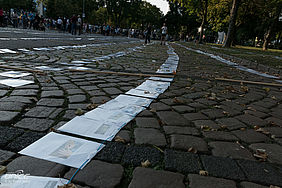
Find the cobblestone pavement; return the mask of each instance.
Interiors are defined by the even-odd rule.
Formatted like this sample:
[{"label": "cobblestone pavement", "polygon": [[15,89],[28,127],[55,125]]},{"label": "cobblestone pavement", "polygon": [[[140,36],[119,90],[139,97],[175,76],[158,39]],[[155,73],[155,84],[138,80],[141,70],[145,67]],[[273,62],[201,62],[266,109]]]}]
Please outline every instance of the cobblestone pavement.
[{"label": "cobblestone pavement", "polygon": [[[213,78],[219,77],[264,82],[272,82],[272,80],[235,69],[206,56],[189,51],[178,45],[170,43],[180,58],[179,67],[174,80],[168,90],[152,103],[149,107],[123,128],[112,142],[108,142],[103,150],[82,170],[74,177],[73,182],[82,187],[147,187],[236,188],[260,188],[274,186],[282,186],[282,103],[281,87],[274,87],[258,85],[245,85],[232,82],[217,81]],[[30,42],[25,46],[26,41],[18,39],[31,35],[32,31],[18,30],[16,46],[8,41],[0,48],[8,48],[16,51],[20,48],[28,48],[30,52],[19,52],[15,54],[0,54],[1,65],[42,70],[44,65],[45,75],[34,73],[21,79],[33,80],[34,84],[13,88],[0,84],[0,165],[7,166],[8,172],[13,172],[19,169],[36,176],[61,177],[69,179],[76,170],[62,165],[17,154],[17,152],[44,136],[50,131],[55,130],[76,116],[78,108],[86,112],[110,100],[141,84],[146,78],[138,76],[124,76],[112,74],[100,74],[72,71],[68,69],[86,68],[97,71],[108,71],[138,73],[154,73],[168,59],[167,46],[161,46],[157,43],[145,46],[142,41],[118,37],[84,36],[79,42],[71,40],[71,35],[49,33],[37,35],[41,38],[54,35],[65,40],[39,40]],[[66,45],[68,39],[68,45],[97,44],[73,48],[36,50],[31,48]],[[2,38],[9,37],[6,30],[0,29],[0,35],[7,33]],[[84,63],[88,60],[98,60],[91,63]],[[1,73],[10,69],[0,68]],[[118,54],[115,58],[110,54]]]}]

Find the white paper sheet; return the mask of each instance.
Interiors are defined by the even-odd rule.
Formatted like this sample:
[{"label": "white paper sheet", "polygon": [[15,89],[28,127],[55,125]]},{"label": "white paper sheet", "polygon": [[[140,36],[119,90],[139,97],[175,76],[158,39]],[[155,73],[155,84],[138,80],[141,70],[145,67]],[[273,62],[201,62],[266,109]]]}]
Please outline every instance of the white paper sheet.
[{"label": "white paper sheet", "polygon": [[132,89],[127,92],[126,93],[126,94],[131,95],[142,97],[150,98],[155,99],[160,95],[160,93],[152,92],[141,90],[136,89]]},{"label": "white paper sheet", "polygon": [[155,77],[151,77],[148,79],[156,81],[161,81],[172,82],[173,80],[173,78],[169,78]]},{"label": "white paper sheet", "polygon": [[18,52],[8,49],[0,49],[0,53],[10,53],[14,54]]},{"label": "white paper sheet", "polygon": [[26,85],[33,83],[35,82],[27,80],[15,79],[3,79],[5,80],[0,80],[0,84],[6,85],[12,87],[18,87]]},{"label": "white paper sheet", "polygon": [[69,67],[69,69],[78,70],[90,70],[90,68],[84,67]]},{"label": "white paper sheet", "polygon": [[63,69],[59,68],[54,68],[46,66],[40,66],[38,67],[34,67],[37,69],[49,71],[60,71]]},{"label": "white paper sheet", "polygon": [[13,78],[17,78],[27,76],[31,74],[32,73],[25,73],[13,71],[7,71],[9,72],[4,72],[0,73],[0,76],[9,77]]},{"label": "white paper sheet", "polygon": [[120,130],[127,123],[119,122],[120,121],[115,122],[102,120],[97,120],[86,118],[86,116],[78,116],[73,119],[58,129],[61,131],[74,134],[97,139],[111,141]]},{"label": "white paper sheet", "polygon": [[38,176],[21,175],[11,174],[6,174],[1,176],[0,177],[0,188],[57,188],[57,186],[61,186],[68,183],[68,180],[59,178],[40,177]]},{"label": "white paper sheet", "polygon": [[[52,132],[37,141],[26,148],[19,152],[20,154],[29,156],[50,161],[65,165],[76,168],[80,168],[83,163],[87,164],[105,145],[99,143],[86,140],[73,137]],[[87,161],[88,159],[88,162],[84,162]]]},{"label": "white paper sheet", "polygon": [[123,108],[127,106],[136,106],[147,107],[151,104],[153,100],[151,99],[126,95],[119,95],[119,96],[112,100],[104,104],[99,106],[99,108],[102,108],[108,110],[117,110]]},{"label": "white paper sheet", "polygon": [[148,80],[147,80],[144,82],[135,89],[146,91],[149,91],[151,93],[163,93],[170,85],[170,83],[168,82],[163,82]]}]

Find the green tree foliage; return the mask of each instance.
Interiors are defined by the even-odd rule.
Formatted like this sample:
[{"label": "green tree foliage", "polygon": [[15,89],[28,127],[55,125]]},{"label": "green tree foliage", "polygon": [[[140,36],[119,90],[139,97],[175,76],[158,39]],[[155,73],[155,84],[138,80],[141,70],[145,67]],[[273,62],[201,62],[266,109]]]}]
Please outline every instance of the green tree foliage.
[{"label": "green tree foliage", "polygon": [[12,8],[16,9],[33,10],[34,10],[35,6],[35,4],[33,0],[0,0],[0,7],[5,9],[8,10]]}]

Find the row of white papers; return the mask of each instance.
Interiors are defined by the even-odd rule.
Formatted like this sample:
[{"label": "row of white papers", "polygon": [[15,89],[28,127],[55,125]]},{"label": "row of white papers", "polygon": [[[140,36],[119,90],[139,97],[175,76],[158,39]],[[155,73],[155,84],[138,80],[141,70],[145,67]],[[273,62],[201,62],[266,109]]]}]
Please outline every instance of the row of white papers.
[{"label": "row of white papers", "polygon": [[8,49],[0,49],[0,54],[9,53],[11,53],[14,54],[18,52]]},{"label": "row of white papers", "polygon": [[57,188],[58,186],[62,186],[68,183],[68,180],[59,178],[53,178],[36,176],[32,176],[25,174],[6,174],[1,176],[0,177],[0,188]]},{"label": "row of white papers", "polygon": [[[128,92],[130,94],[136,96],[124,95],[120,95],[114,99],[83,115],[76,117],[58,129],[60,131],[90,138],[106,141],[111,141],[122,128],[129,122],[135,118],[135,116],[141,112],[152,103],[153,99],[165,91],[170,85],[171,78],[165,78],[151,77],[135,89],[129,91],[136,91],[140,92],[139,94]],[[77,138],[56,133],[50,133],[29,146],[20,152],[20,154],[31,156],[36,158],[43,159],[54,162],[77,168],[82,168],[105,146],[100,143]]]},{"label": "row of white papers", "polygon": [[9,72],[4,72],[0,73],[0,76],[12,78],[14,79],[6,79],[0,80],[0,84],[1,84],[11,87],[18,87],[26,85],[33,83],[34,83],[33,81],[20,79],[15,79],[13,78],[18,78],[27,76],[31,74],[32,73],[26,73],[14,71],[7,71]]},{"label": "row of white papers", "polygon": [[179,56],[175,53],[173,48],[169,46],[168,45],[169,50],[166,52],[170,55],[169,56],[165,63],[161,65],[161,66],[157,71],[157,73],[175,73],[177,69],[179,60]]}]

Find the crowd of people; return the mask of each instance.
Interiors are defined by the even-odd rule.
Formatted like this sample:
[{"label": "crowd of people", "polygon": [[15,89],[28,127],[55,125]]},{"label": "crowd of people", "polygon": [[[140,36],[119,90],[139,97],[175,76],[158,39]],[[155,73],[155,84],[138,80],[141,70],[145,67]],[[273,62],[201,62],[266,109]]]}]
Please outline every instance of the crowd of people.
[{"label": "crowd of people", "polygon": [[145,44],[150,43],[151,38],[154,40],[161,39],[163,45],[167,32],[167,28],[164,24],[160,31],[156,29],[149,24],[148,24],[145,30],[135,29],[125,29],[118,27],[111,26],[110,24],[97,25],[93,25],[83,22],[82,16],[74,14],[72,17],[59,17],[56,19],[44,18],[36,13],[32,12],[22,11],[16,11],[12,9],[10,12],[5,11],[0,7],[0,27],[5,27],[11,25],[15,28],[31,29],[45,31],[46,29],[51,30],[57,30],[58,32],[62,32],[69,33],[73,35],[80,35],[83,33],[99,33],[105,36],[115,36],[120,35],[135,38],[145,39]]}]

